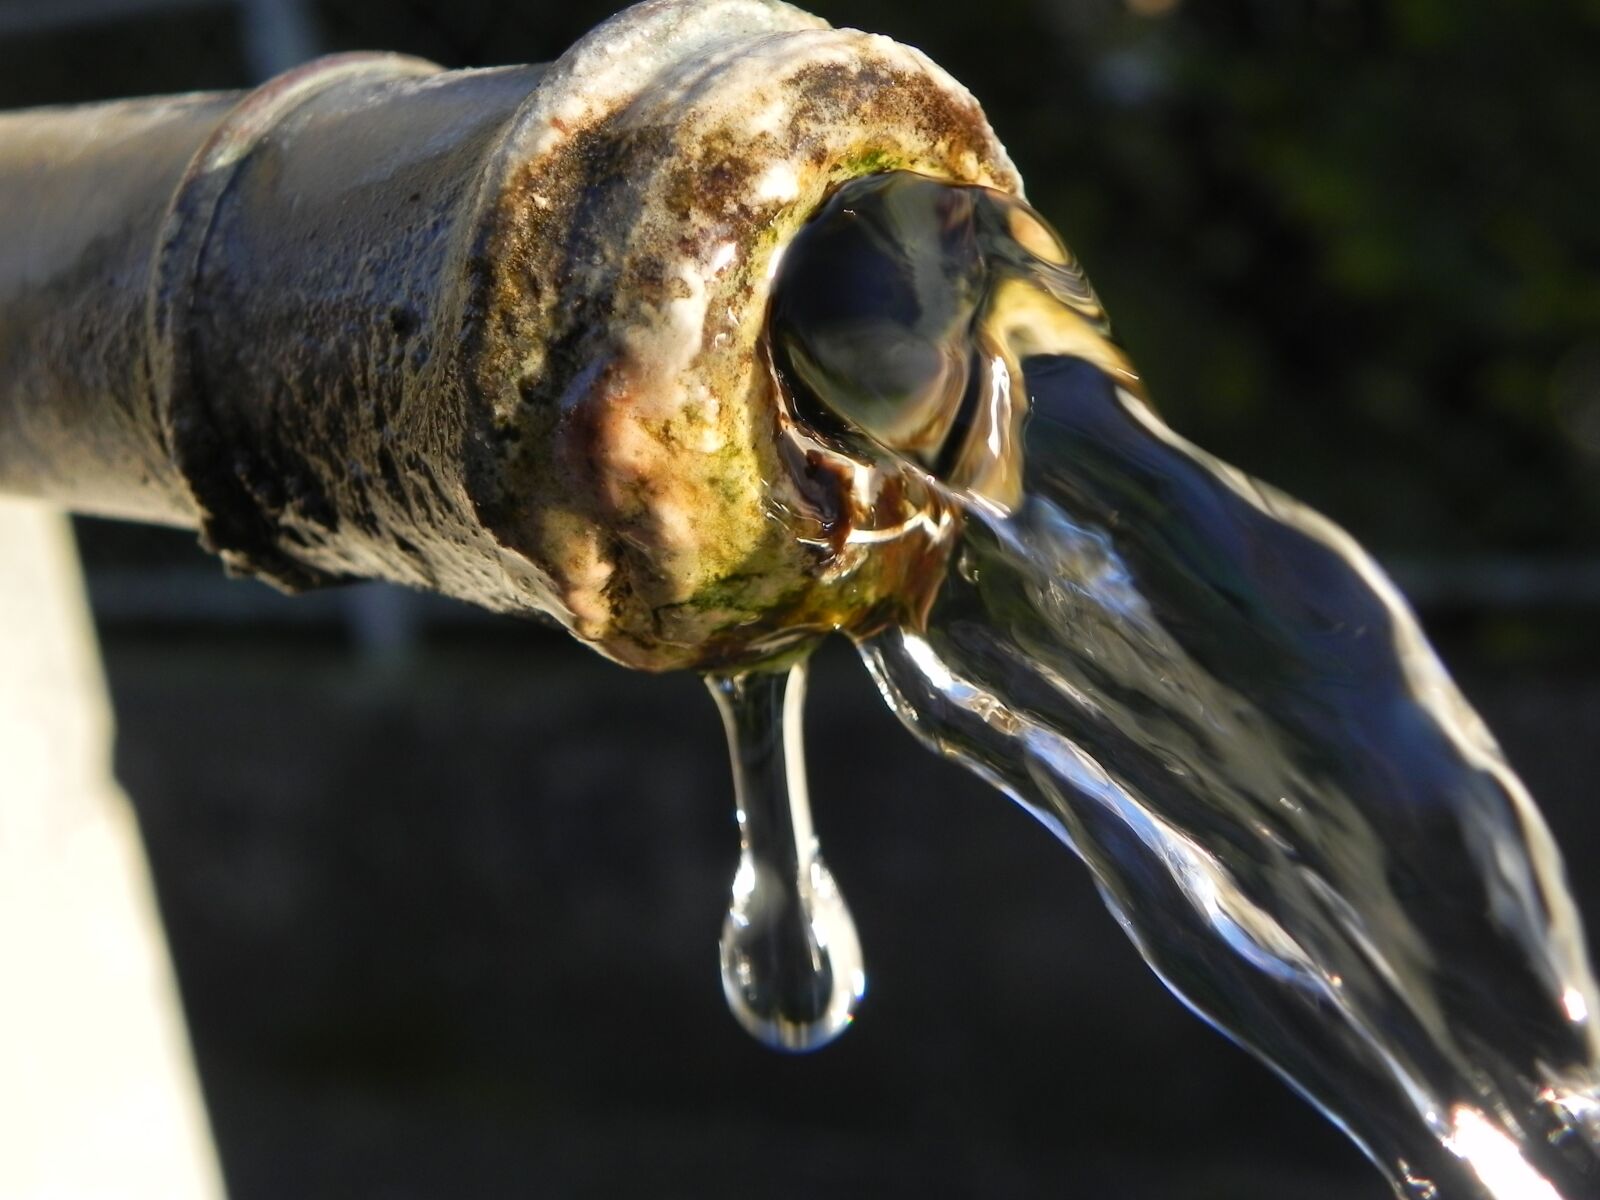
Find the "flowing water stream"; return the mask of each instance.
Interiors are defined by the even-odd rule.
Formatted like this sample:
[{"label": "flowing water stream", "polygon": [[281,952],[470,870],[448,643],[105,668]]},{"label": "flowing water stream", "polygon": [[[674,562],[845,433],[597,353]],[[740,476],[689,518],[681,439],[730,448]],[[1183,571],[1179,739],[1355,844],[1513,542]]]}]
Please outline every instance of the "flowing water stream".
[{"label": "flowing water stream", "polygon": [[[948,569],[935,595],[897,626],[856,631],[862,655],[895,713],[925,744],[964,763],[1030,810],[1088,865],[1111,912],[1164,983],[1192,1009],[1270,1065],[1354,1139],[1404,1196],[1445,1200],[1572,1200],[1600,1195],[1600,1043],[1590,1014],[1598,1003],[1580,926],[1545,824],[1488,733],[1448,678],[1393,585],[1349,537],[1317,514],[1187,444],[1153,413],[1072,256],[1027,206],[1001,194],[892,173],[844,186],[788,250],[775,285],[769,348],[802,426],[865,469],[914,478],[945,536]],[[723,945],[724,986],[741,1023],[774,1045],[804,1050],[846,1026],[864,984],[853,925],[815,849],[799,755],[799,681],[780,671],[713,680],[734,750],[744,850]]]}]

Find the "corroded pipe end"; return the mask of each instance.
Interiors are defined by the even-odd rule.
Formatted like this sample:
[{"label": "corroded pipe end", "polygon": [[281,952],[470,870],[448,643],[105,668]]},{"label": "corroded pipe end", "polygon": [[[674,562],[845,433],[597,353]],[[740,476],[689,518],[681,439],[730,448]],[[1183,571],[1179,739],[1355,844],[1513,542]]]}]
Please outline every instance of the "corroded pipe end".
[{"label": "corroded pipe end", "polygon": [[905,538],[848,539],[846,524],[905,518],[896,496],[862,496],[862,481],[791,438],[761,343],[770,280],[783,247],[837,183],[892,168],[1019,192],[1017,174],[970,94],[919,52],[882,37],[833,28],[785,4],[747,0],[650,0],[601,25],[557,62],[519,116],[487,184],[467,312],[471,389],[485,406],[467,472],[480,517],[505,547],[535,564],[557,615],[579,637],[626,664],[658,670],[763,654],[785,637],[856,622],[898,587],[927,549],[916,521]]},{"label": "corroded pipe end", "polygon": [[884,616],[938,538],[904,484],[836,458],[788,422],[761,340],[771,278],[781,250],[839,181],[892,168],[1017,191],[1017,176],[970,95],[919,53],[883,38],[837,29],[773,0],[649,0],[599,27],[551,66],[450,72],[401,56],[344,56],[306,65],[251,92],[12,114],[0,118],[0,207],[28,235],[0,263],[0,485],[99,512],[194,523],[231,569],[295,589],[347,578],[387,578],[509,612],[548,612],[610,657],[650,669],[737,663],[807,635]]}]

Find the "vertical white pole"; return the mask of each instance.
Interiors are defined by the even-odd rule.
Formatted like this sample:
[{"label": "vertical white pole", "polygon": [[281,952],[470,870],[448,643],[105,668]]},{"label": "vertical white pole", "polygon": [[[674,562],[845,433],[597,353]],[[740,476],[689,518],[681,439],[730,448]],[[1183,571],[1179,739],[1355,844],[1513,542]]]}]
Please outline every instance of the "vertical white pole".
[{"label": "vertical white pole", "polygon": [[66,517],[28,502],[0,498],[0,1196],[12,1200],[215,1200],[223,1191],[133,812],[111,776],[111,719]]}]

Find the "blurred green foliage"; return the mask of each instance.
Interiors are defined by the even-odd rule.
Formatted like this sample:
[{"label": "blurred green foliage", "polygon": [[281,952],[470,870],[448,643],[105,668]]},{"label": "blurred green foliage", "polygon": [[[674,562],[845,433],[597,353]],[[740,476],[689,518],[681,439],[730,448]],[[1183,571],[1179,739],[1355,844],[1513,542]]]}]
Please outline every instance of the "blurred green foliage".
[{"label": "blurred green foliage", "polygon": [[[881,32],[922,48],[975,92],[1027,178],[1030,197],[1079,252],[1168,420],[1198,443],[1326,510],[1381,553],[1567,555],[1600,551],[1600,11],[1600,0],[991,0],[967,5],[910,0],[804,0],[830,22]],[[423,0],[378,7],[373,0],[320,0],[321,23],[337,47],[385,44],[460,65],[551,56],[618,3],[585,1],[551,12],[486,0],[458,0],[448,12]]]},{"label": "blurred green foliage", "polygon": [[[921,47],[975,92],[1027,178],[1030,197],[1078,251],[1167,418],[1198,443],[1325,509],[1380,553],[1570,555],[1600,552],[1600,0],[997,0],[960,4],[912,0],[803,0],[832,22],[884,33]],[[0,100],[14,103],[244,84],[239,40],[222,7],[40,44],[0,71]],[[307,0],[325,49],[395,48],[457,66],[551,59],[622,0],[574,0],[561,6],[475,0]]]},{"label": "blurred green foliage", "polygon": [[1075,245],[1167,417],[1192,439],[1327,510],[1381,552],[1570,554],[1600,549],[1600,3],[1551,0],[1264,0],[1223,3],[997,1],[929,16],[882,0],[825,15],[890,31],[925,48],[974,89],[1022,168],[1032,200]]}]

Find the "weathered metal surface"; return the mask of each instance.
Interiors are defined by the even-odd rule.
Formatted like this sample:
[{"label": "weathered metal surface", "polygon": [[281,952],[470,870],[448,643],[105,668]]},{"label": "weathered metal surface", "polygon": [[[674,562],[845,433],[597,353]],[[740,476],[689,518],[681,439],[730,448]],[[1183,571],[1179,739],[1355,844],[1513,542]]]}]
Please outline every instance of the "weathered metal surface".
[{"label": "weathered metal surface", "polygon": [[838,181],[891,167],[1017,190],[1018,178],[969,94],[916,51],[761,0],[650,0],[600,26],[549,67],[446,72],[399,56],[348,56],[308,65],[246,95],[214,95],[0,115],[0,485],[86,510],[196,525],[233,568],[295,589],[349,576],[395,579],[509,611],[543,610],[615,659],[648,668],[702,665],[768,649],[780,638],[861,618],[923,557],[926,533],[847,538],[850,526],[904,518],[898,494],[866,495],[788,429],[760,346],[769,280],[781,247]]}]

